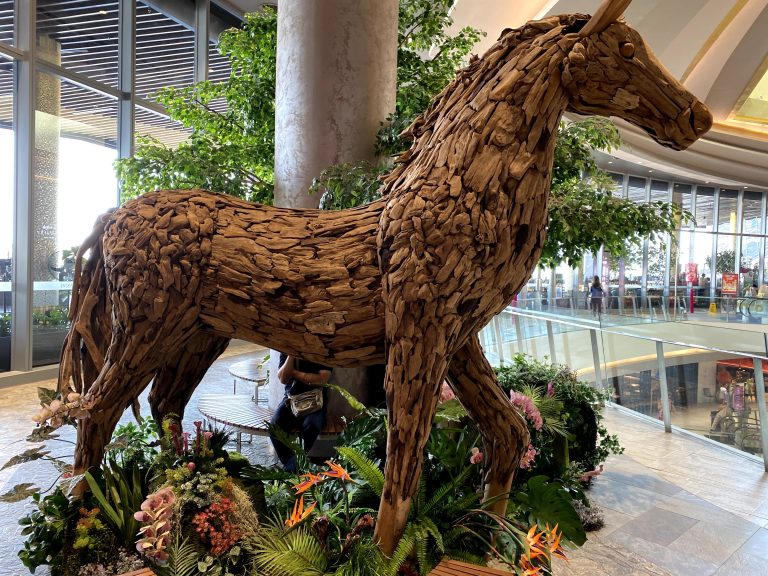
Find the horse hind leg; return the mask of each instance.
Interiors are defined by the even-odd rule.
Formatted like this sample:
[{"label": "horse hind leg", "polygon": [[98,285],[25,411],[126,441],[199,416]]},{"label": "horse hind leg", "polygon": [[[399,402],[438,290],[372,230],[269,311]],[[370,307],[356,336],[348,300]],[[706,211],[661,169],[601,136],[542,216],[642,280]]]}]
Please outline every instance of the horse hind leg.
[{"label": "horse hind leg", "polygon": [[[149,358],[136,359],[138,352],[125,341],[125,337],[114,337],[102,369],[86,395],[86,400],[90,403],[89,415],[79,421],[74,466],[75,473],[81,473],[99,464],[104,454],[104,449],[110,440],[115,427],[125,410],[130,406],[153,377],[157,367]],[[118,359],[113,359],[117,350],[122,351]]]},{"label": "horse hind leg", "polygon": [[179,352],[171,356],[157,372],[149,396],[149,401],[153,417],[158,424],[169,414],[176,414],[182,420],[185,408],[194,391],[199,384],[214,361],[222,354],[229,344],[231,339],[200,330],[190,337],[183,346],[178,347]]},{"label": "horse hind leg", "polygon": [[481,347],[477,335],[472,335],[453,356],[448,369],[449,382],[459,400],[479,429],[483,437],[486,468],[484,501],[497,498],[490,509],[498,514],[505,514],[507,499],[501,496],[509,493],[513,479],[524,450],[529,441],[527,426],[523,418],[513,406],[498,384],[496,376]]}]

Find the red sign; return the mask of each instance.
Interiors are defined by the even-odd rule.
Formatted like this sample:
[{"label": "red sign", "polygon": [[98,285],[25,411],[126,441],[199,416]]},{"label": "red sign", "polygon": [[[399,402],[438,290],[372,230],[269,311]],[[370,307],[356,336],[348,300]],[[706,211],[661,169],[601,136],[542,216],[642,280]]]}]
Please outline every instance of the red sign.
[{"label": "red sign", "polygon": [[686,282],[696,282],[698,279],[698,265],[695,263],[686,263]]},{"label": "red sign", "polygon": [[738,295],[738,290],[739,278],[738,274],[730,273],[724,273],[722,276],[722,295]]}]

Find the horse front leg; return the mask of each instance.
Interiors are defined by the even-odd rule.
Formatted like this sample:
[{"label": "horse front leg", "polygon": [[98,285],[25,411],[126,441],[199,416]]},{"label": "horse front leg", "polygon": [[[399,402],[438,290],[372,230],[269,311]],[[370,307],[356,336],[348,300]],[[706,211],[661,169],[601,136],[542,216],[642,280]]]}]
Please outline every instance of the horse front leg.
[{"label": "horse front leg", "polygon": [[[485,460],[485,482],[484,502],[509,493],[514,476],[524,451],[530,440],[526,423],[521,414],[514,408],[509,399],[498,384],[495,373],[484,354],[477,335],[472,335],[453,356],[448,369],[449,382],[459,400],[479,429],[483,437]],[[489,509],[502,515],[506,512],[507,498],[498,498]]]},{"label": "horse front leg", "polygon": [[[406,313],[406,317],[401,319],[394,339],[388,339],[387,364],[385,383],[389,424],[385,473],[385,480],[374,538],[378,539],[380,550],[389,557],[393,553],[405,529],[409,514],[412,498],[416,491],[422,469],[424,448],[428,439],[437,402],[439,386],[443,379],[447,368],[446,349],[441,349],[426,336],[434,333],[435,326],[420,327],[417,320]],[[430,323],[434,322],[433,318],[423,320]],[[407,325],[407,330],[400,330]]]}]

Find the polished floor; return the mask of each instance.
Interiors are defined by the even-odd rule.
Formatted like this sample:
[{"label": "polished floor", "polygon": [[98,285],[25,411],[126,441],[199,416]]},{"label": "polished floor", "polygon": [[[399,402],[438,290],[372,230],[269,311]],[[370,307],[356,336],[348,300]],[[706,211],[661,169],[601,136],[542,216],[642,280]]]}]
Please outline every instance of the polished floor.
[{"label": "polished floor", "polygon": [[[593,534],[585,546],[570,553],[570,563],[555,565],[556,576],[637,576],[662,575],[701,576],[718,575],[760,576],[768,574],[768,480],[760,463],[707,442],[679,434],[664,434],[658,423],[639,419],[609,407],[605,416],[609,430],[618,434],[626,454],[610,458],[602,475],[595,480],[589,495],[605,510],[606,527]],[[37,409],[36,386],[53,386],[53,380],[37,384],[0,389],[0,464],[31,447],[24,439],[34,425],[29,418]],[[30,573],[19,563],[16,553],[24,541],[16,520],[33,509],[30,500],[14,503],[0,503],[0,576],[20,576]],[[232,363],[265,352],[245,343],[235,343],[213,366],[191,400],[185,419],[186,427],[200,417],[195,408],[200,394],[232,392],[232,380],[227,370]],[[50,462],[39,461],[0,470],[0,493],[5,493],[17,484],[30,483],[45,490],[54,482],[58,473]],[[271,462],[272,456],[265,439],[255,438],[253,443],[244,445],[243,451],[254,461]],[[73,432],[67,429],[62,435],[62,442],[50,443],[51,455],[71,459]],[[38,569],[36,575],[46,574],[46,570]]]}]

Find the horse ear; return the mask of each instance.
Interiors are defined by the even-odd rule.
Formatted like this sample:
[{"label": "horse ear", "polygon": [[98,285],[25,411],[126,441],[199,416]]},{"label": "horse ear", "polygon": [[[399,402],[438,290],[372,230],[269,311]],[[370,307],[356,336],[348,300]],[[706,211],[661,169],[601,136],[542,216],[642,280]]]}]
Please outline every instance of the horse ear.
[{"label": "horse ear", "polygon": [[602,4],[587,23],[580,31],[580,36],[588,36],[594,33],[600,32],[606,28],[612,23],[616,21],[624,12],[632,0],[604,0]]}]

